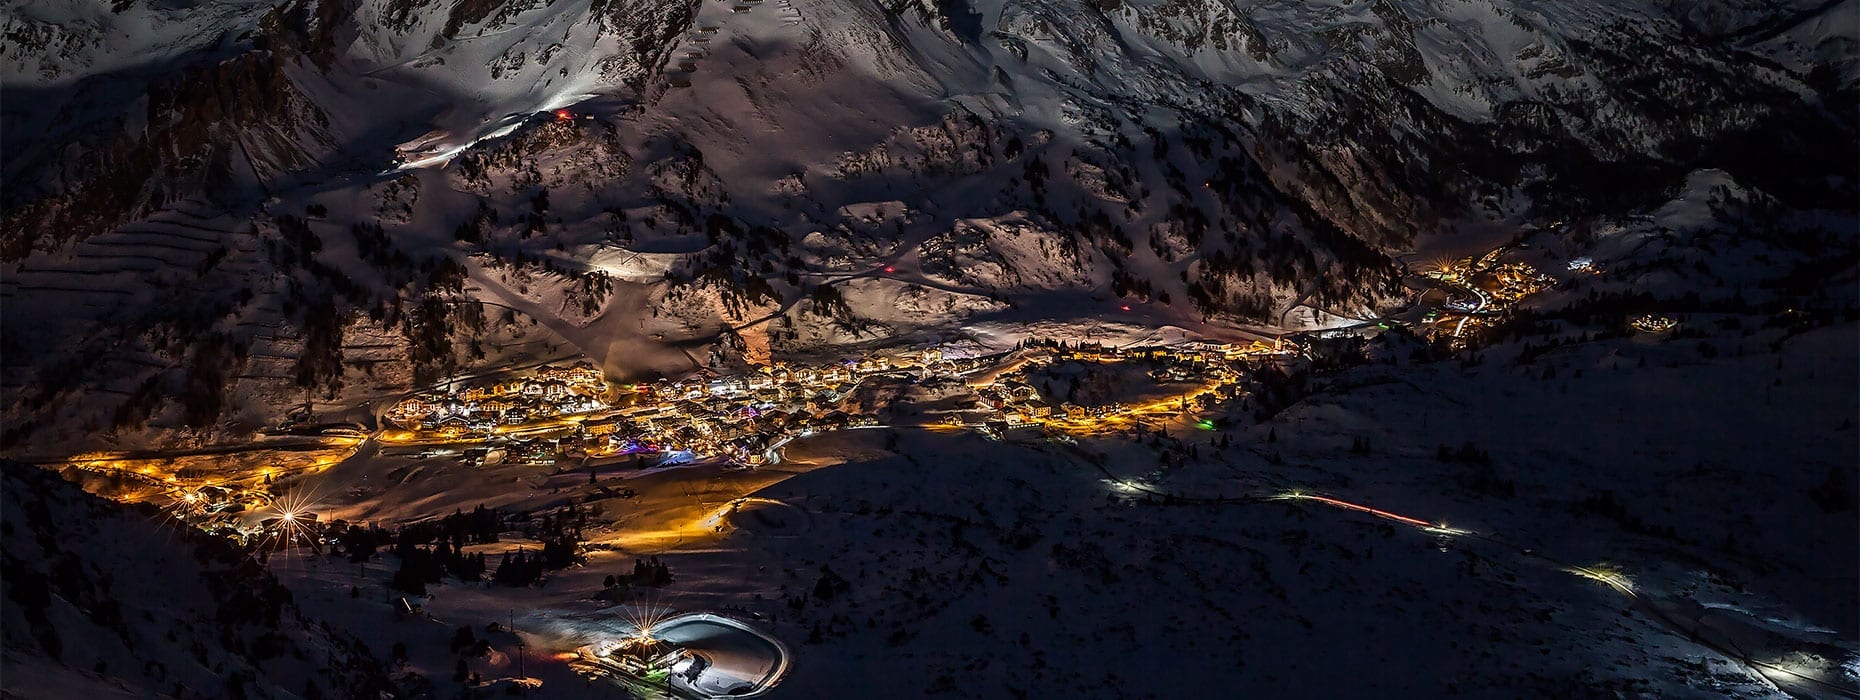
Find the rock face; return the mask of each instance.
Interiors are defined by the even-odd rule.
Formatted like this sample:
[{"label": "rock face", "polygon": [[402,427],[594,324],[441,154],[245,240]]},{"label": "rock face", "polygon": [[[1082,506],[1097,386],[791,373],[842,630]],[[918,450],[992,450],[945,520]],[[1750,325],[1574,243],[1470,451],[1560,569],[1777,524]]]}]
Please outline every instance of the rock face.
[{"label": "rock face", "polygon": [[[666,311],[726,348],[743,346],[737,322],[773,312],[786,323],[745,342],[780,354],[905,335],[1010,304],[1037,310],[1041,299],[1120,296],[1179,319],[1276,323],[1293,304],[1363,313],[1403,296],[1395,257],[1448,232],[1631,215],[1657,204],[1693,170],[1715,169],[1796,209],[1851,208],[1856,71],[1851,2],[1693,4],[1541,1],[1383,0],[1345,5],[1214,0],[965,0],[960,2],[827,0],[726,4],[632,0],[215,0],[179,8],[160,2],[25,3],[3,19],[5,291],[9,305],[58,309],[43,341],[6,340],[6,384],[23,388],[39,422],[129,426],[163,418],[157,398],[191,387],[238,404],[371,382],[386,387],[483,359],[493,334],[610,353],[618,315],[654,313],[665,296],[710,300]],[[900,296],[898,285],[855,280],[836,304],[816,287],[884,263],[901,263],[916,288],[954,296],[952,315],[910,321],[869,311]],[[609,254],[614,249],[678,259],[605,312]],[[67,376],[70,360],[126,363],[104,405],[78,407],[64,399],[98,380]],[[552,280],[492,296],[465,257],[539,269]],[[221,343],[228,358],[271,357],[215,383],[194,381],[203,343]],[[99,300],[98,286],[126,291],[127,299]]]}]

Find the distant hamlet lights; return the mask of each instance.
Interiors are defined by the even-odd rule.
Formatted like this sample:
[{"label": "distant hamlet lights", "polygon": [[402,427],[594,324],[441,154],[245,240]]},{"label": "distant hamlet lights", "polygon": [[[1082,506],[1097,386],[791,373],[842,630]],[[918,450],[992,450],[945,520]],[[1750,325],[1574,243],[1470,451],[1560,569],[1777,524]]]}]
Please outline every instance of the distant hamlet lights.
[{"label": "distant hamlet lights", "polygon": [[1677,321],[1669,317],[1648,314],[1632,320],[1629,325],[1635,330],[1645,333],[1663,333],[1676,327]]}]

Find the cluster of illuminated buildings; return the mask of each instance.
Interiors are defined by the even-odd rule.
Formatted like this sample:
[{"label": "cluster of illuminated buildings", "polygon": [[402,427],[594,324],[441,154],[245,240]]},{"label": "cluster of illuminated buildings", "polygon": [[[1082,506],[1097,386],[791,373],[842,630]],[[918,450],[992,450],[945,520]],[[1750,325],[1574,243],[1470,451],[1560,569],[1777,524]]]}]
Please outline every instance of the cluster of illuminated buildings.
[{"label": "cluster of illuminated buildings", "polygon": [[552,417],[596,412],[610,408],[611,387],[598,369],[585,361],[564,367],[545,365],[537,369],[533,377],[468,388],[458,392],[417,394],[402,400],[387,411],[386,418],[409,429],[434,432],[444,436],[459,436],[474,432],[489,432],[501,426],[514,426]]},{"label": "cluster of illuminated buildings", "polygon": [[[1074,428],[1091,426],[1110,418],[1146,412],[1162,406],[1184,406],[1199,393],[1224,389],[1226,399],[1240,394],[1241,371],[1248,363],[1285,360],[1300,355],[1299,345],[1281,339],[1272,342],[1256,341],[1244,345],[1197,341],[1177,345],[1125,348],[1098,345],[1060,346],[985,385],[976,386],[978,416],[972,421],[955,414],[949,422],[953,425],[972,425],[988,437],[998,437],[1008,429],[1031,425],[1049,426],[1062,432]],[[1028,373],[1063,360],[1090,363],[1142,362],[1149,366],[1148,377],[1159,384],[1173,382],[1195,382],[1203,386],[1200,390],[1139,406],[1116,402],[1082,406],[1072,402],[1050,403],[1026,378]]]},{"label": "cluster of illuminated buildings", "polygon": [[538,463],[552,461],[559,447],[571,446],[591,455],[646,453],[721,455],[752,465],[770,461],[773,451],[788,439],[820,431],[877,425],[876,416],[839,410],[839,401],[866,377],[883,374],[954,376],[981,366],[978,360],[945,358],[935,349],[889,357],[875,356],[820,366],[789,365],[757,366],[747,373],[712,377],[702,376],[618,386],[606,382],[595,368],[585,362],[563,368],[544,366],[533,377],[443,394],[430,393],[411,396],[388,410],[386,417],[418,435],[450,439],[467,439],[554,425],[570,432],[568,441],[533,438],[512,441],[506,461]]},{"label": "cluster of illuminated buildings", "polygon": [[1463,292],[1445,302],[1446,314],[1430,314],[1426,334],[1430,337],[1449,337],[1455,346],[1462,344],[1465,334],[1492,323],[1520,300],[1540,291],[1550,284],[1551,279],[1531,266],[1521,262],[1498,263],[1497,259],[1504,249],[1500,248],[1478,258],[1464,258],[1428,271],[1424,275]]},{"label": "cluster of illuminated buildings", "polygon": [[1677,321],[1669,317],[1648,314],[1631,320],[1629,325],[1635,330],[1645,333],[1657,334],[1669,331],[1678,326]]},{"label": "cluster of illuminated buildings", "polygon": [[[958,381],[961,376],[992,368],[1015,353],[957,359],[932,349],[885,356],[872,356],[824,365],[768,365],[739,374],[692,377],[629,385],[611,385],[590,364],[537,368],[534,376],[451,392],[413,395],[390,408],[385,415],[417,436],[462,441],[501,435],[512,437],[505,448],[507,462],[550,463],[564,450],[596,456],[654,453],[672,458],[721,456],[751,467],[777,460],[779,448],[790,440],[821,432],[880,425],[877,415],[855,409],[845,399],[867,378],[883,375],[927,381]],[[1031,367],[1064,359],[1090,362],[1147,361],[1156,381],[1195,381],[1210,385],[1236,382],[1241,360],[1294,356],[1297,345],[1278,341],[1238,345],[1201,342],[1133,349],[1081,346],[1018,351]],[[974,386],[975,411],[952,416],[951,424],[975,426],[992,435],[1019,425],[1088,421],[1128,412],[1133,408],[1117,404],[1086,406],[1048,403],[1018,370]],[[467,450],[469,459],[481,460],[487,448]],[[535,429],[554,429],[556,437],[537,436]]]},{"label": "cluster of illuminated buildings", "polygon": [[320,517],[297,499],[275,497],[261,487],[246,488],[228,484],[224,485],[203,485],[196,488],[179,487],[167,493],[170,500],[165,509],[169,516],[205,531],[227,536],[244,543],[263,542],[279,546],[295,542],[315,547],[320,545],[316,538]]},{"label": "cluster of illuminated buildings", "polygon": [[1542,290],[1552,280],[1528,264],[1520,262],[1497,263],[1493,254],[1478,258],[1464,258],[1423,274],[1428,277],[1465,289],[1475,298],[1457,300],[1457,305],[1463,305],[1469,310],[1477,308],[1482,300],[1487,304],[1498,302],[1509,304]]},{"label": "cluster of illuminated buildings", "polygon": [[1544,289],[1552,280],[1531,266],[1520,262],[1509,262],[1490,268],[1485,272],[1496,283],[1487,289],[1488,295],[1493,299],[1507,306]]}]

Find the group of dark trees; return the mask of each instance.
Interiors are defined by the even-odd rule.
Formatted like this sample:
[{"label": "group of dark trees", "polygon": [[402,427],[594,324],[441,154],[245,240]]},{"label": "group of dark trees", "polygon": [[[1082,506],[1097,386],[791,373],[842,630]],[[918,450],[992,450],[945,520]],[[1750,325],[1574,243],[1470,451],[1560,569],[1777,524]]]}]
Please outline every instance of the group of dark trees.
[{"label": "group of dark trees", "polygon": [[825,564],[822,564],[820,569],[821,573],[811,591],[814,598],[822,602],[829,601],[851,590],[851,582],[835,572]]},{"label": "group of dark trees", "polygon": [[505,552],[490,579],[500,585],[515,587],[526,586],[539,581],[546,569],[543,555],[520,549]]},{"label": "group of dark trees", "polygon": [[1252,372],[1248,382],[1252,390],[1245,403],[1252,408],[1255,420],[1264,422],[1304,397],[1307,390],[1308,374],[1301,372],[1290,372],[1279,366],[1268,364],[1259,367]]},{"label": "group of dark trees", "polygon": [[376,526],[365,526],[361,524],[333,524],[328,534],[337,544],[330,552],[346,554],[352,563],[362,563],[370,559],[381,546],[394,543],[395,533]]},{"label": "group of dark trees", "polygon": [[1103,352],[1110,347],[1099,341],[1088,342],[1081,340],[1069,342],[1062,339],[1040,338],[1025,338],[1017,342],[1015,349],[1038,348],[1061,350],[1070,349],[1082,352],[1089,351]]},{"label": "group of dark trees", "polygon": [[351,225],[351,234],[357,245],[358,253],[362,259],[377,268],[388,271],[401,271],[413,268],[413,261],[402,248],[396,247],[380,223],[368,222],[360,222]]},{"label": "group of dark trees", "polygon": [[487,568],[486,554],[468,554],[445,540],[429,547],[413,545],[404,540],[394,550],[401,564],[390,581],[390,587],[416,595],[424,595],[428,584],[439,583],[447,575],[467,582],[481,580]]},{"label": "group of dark trees", "polygon": [[198,342],[188,366],[178,397],[183,410],[183,420],[187,426],[208,427],[217,420],[224,402],[224,383],[244,362],[243,350],[223,334],[211,332]]},{"label": "group of dark trees", "polygon": [[438,541],[448,541],[455,547],[467,544],[487,544],[499,541],[498,534],[503,528],[504,515],[500,510],[479,505],[469,512],[457,508],[454,513],[439,519],[405,526],[400,530],[397,538],[400,542],[423,545]]},{"label": "group of dark trees", "polygon": [[506,586],[525,586],[539,581],[546,571],[564,568],[581,563],[585,559],[581,552],[582,530],[594,510],[570,506],[534,519],[521,514],[517,518],[531,523],[524,529],[526,536],[544,543],[540,550],[533,552],[522,549],[505,553],[492,575],[492,581]]},{"label": "group of dark trees", "polygon": [[661,587],[669,584],[673,579],[669,567],[655,556],[645,559],[637,559],[631,573],[606,576],[603,582],[605,587],[610,588],[617,586],[638,586]]},{"label": "group of dark trees", "polygon": [[546,571],[564,568],[585,561],[580,552],[579,534],[575,532],[544,540],[541,551],[532,552],[521,548],[504,554],[492,575],[492,581],[501,585],[517,587],[530,585],[540,580]]},{"label": "group of dark trees", "polygon": [[406,526],[390,535],[379,529],[366,530],[350,527],[348,535],[340,540],[350,552],[353,561],[385,542],[391,541],[400,565],[390,582],[392,588],[419,595],[426,594],[426,585],[440,582],[447,574],[462,581],[480,581],[488,567],[485,553],[470,554],[463,551],[466,545],[496,543],[503,526],[503,514],[498,510],[479,506],[469,513],[460,509],[440,519]]},{"label": "group of dark trees", "polygon": [[[471,511],[458,510],[439,519],[409,525],[392,531],[378,527],[339,523],[331,528],[331,537],[336,544],[331,553],[345,555],[353,562],[365,562],[382,546],[391,546],[399,565],[389,582],[391,588],[415,595],[426,595],[427,586],[451,577],[464,582],[481,582],[489,571],[491,581],[504,585],[521,586],[537,582],[546,571],[568,567],[583,561],[581,531],[591,511],[572,507],[532,519],[526,514],[510,514],[480,505]],[[487,554],[465,552],[466,546],[496,543],[513,522],[527,522],[523,534],[544,543],[538,552],[519,548],[502,554],[493,569]]]}]

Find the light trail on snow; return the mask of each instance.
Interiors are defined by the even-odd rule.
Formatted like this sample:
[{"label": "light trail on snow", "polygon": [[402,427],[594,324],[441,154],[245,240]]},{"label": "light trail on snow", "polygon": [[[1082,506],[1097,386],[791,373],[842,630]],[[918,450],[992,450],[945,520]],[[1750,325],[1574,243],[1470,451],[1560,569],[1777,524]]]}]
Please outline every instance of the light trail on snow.
[{"label": "light trail on snow", "polygon": [[1414,526],[1430,532],[1441,534],[1471,534],[1467,531],[1448,527],[1443,524],[1433,523],[1364,505],[1352,503],[1333,498],[1294,491],[1284,494],[1279,498],[1290,500],[1311,500],[1337,507],[1373,515],[1377,517]]}]

